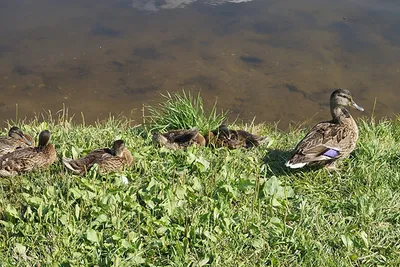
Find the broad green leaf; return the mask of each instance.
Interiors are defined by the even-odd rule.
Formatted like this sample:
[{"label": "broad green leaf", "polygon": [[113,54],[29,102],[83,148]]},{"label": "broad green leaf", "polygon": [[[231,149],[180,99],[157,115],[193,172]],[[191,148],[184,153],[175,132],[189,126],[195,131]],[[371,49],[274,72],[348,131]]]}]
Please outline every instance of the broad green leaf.
[{"label": "broad green leaf", "polygon": [[43,199],[39,197],[35,196],[30,196],[29,194],[23,193],[23,196],[26,202],[30,205],[37,208],[38,207],[43,203]]},{"label": "broad green leaf", "polygon": [[8,204],[5,210],[6,217],[7,216],[17,219],[21,219],[20,218],[18,211],[13,207],[9,204]]},{"label": "broad green leaf", "polygon": [[366,232],[365,231],[361,231],[359,234],[364,243],[364,244],[368,249],[369,245],[368,236]]},{"label": "broad green leaf", "polygon": [[257,238],[252,241],[252,246],[256,249],[262,249],[264,246],[265,242],[264,240],[260,238]]},{"label": "broad green leaf", "polygon": [[81,198],[83,193],[79,188],[75,187],[76,188],[71,188],[70,187],[69,192],[73,194],[74,199],[79,199]]},{"label": "broad green leaf", "polygon": [[195,191],[200,192],[202,190],[202,186],[200,180],[196,177],[194,177],[192,181],[193,183],[192,187]]},{"label": "broad green leaf", "polygon": [[71,150],[72,154],[72,158],[75,160],[79,158],[79,155],[80,151],[74,147],[72,147]]},{"label": "broad green leaf", "polygon": [[0,220],[0,224],[5,225],[3,226],[7,229],[12,229],[14,226],[15,225],[11,222],[7,222],[2,220]]},{"label": "broad green leaf", "polygon": [[86,236],[87,240],[91,241],[93,243],[99,243],[99,239],[98,232],[96,230],[92,229],[88,229],[86,233]]},{"label": "broad green leaf", "polygon": [[131,243],[127,240],[126,239],[122,239],[124,240],[121,240],[121,246],[124,248],[128,249],[132,247]]},{"label": "broad green leaf", "polygon": [[352,250],[353,246],[353,242],[350,237],[351,236],[345,235],[341,235],[341,239],[343,243],[348,250]]},{"label": "broad green leaf", "polygon": [[13,250],[16,255],[17,255],[19,259],[20,258],[24,260],[26,260],[27,255],[26,254],[27,250],[26,246],[23,245],[19,243],[16,243]]},{"label": "broad green leaf", "polygon": [[65,226],[69,225],[68,224],[68,217],[65,213],[64,215],[62,215],[59,219],[60,222]]},{"label": "broad green leaf", "polygon": [[175,193],[178,199],[185,199],[186,195],[186,188],[182,186],[177,186]]},{"label": "broad green leaf", "polygon": [[278,179],[274,176],[272,176],[266,183],[264,189],[265,194],[273,196],[272,195],[276,194],[277,191],[279,186]]},{"label": "broad green leaf", "polygon": [[49,197],[54,197],[56,193],[55,192],[55,187],[53,186],[48,186],[46,190],[46,195]]},{"label": "broad green leaf", "polygon": [[130,261],[133,261],[133,264],[137,265],[144,264],[146,262],[144,258],[140,255],[129,253],[128,252],[128,257]]},{"label": "broad green leaf", "polygon": [[204,266],[209,262],[209,258],[207,257],[203,259],[198,262],[196,266],[200,267]]}]

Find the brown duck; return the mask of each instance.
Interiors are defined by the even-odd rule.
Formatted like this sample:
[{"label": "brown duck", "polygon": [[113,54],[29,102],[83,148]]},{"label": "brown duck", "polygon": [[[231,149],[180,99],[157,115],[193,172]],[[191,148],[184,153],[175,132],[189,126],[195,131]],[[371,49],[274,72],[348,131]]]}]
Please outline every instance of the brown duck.
[{"label": "brown duck", "polygon": [[50,139],[50,132],[47,130],[43,130],[39,135],[39,142],[37,147],[30,147],[18,149],[1,157],[0,158],[0,176],[6,177],[26,173],[35,170],[40,169],[44,169],[51,165],[57,158],[56,151],[53,145],[49,143]]},{"label": "brown duck", "polygon": [[217,147],[227,147],[231,149],[242,148],[249,148],[261,145],[268,140],[268,138],[255,135],[243,130],[233,130],[229,129],[224,125],[220,125],[216,130],[209,132],[206,136],[206,140],[207,144],[216,146]]},{"label": "brown duck", "polygon": [[190,145],[205,146],[206,142],[204,137],[200,134],[196,128],[193,128],[188,130],[172,130],[164,134],[156,133],[153,136],[153,141],[161,146],[166,147],[170,149],[181,149],[190,146]]},{"label": "brown duck", "polygon": [[77,174],[83,175],[92,168],[94,164],[99,164],[99,172],[104,174],[105,173],[122,171],[124,167],[128,167],[132,165],[133,161],[133,158],[130,152],[125,146],[124,142],[121,140],[117,140],[113,142],[112,148],[107,148],[97,149],[88,153],[85,157],[75,160],[69,158],[65,158],[62,160],[65,167],[71,171]]},{"label": "brown duck", "polygon": [[300,168],[309,165],[324,165],[329,168],[334,168],[335,161],[341,158],[346,157],[355,149],[359,131],[356,123],[346,108],[347,106],[363,111],[364,109],[355,103],[349,90],[343,89],[337,89],[330,95],[330,107],[332,116],[332,120],[316,124],[297,145],[292,155],[286,163],[286,166],[292,168]]},{"label": "brown duck", "polygon": [[7,136],[1,136],[0,139],[0,157],[8,153],[15,151],[16,149],[29,147],[33,147],[34,145],[34,140],[30,135],[26,134],[23,133],[21,129],[15,126],[14,126],[9,129],[8,134]]}]

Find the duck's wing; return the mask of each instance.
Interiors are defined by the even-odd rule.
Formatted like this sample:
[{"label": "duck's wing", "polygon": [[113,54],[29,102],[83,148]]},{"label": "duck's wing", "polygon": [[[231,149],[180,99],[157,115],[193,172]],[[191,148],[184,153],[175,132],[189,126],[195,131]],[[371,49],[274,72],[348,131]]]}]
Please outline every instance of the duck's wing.
[{"label": "duck's wing", "polygon": [[112,155],[110,149],[100,149],[91,152],[83,158],[77,160],[73,160],[65,158],[63,160],[64,165],[73,172],[79,174],[83,174],[89,170],[95,164],[99,164],[99,170],[101,173],[105,173],[119,171],[126,167],[130,166],[133,162],[133,158],[128,149],[124,149],[123,156],[119,157]]},{"label": "duck's wing", "polygon": [[18,149],[30,147],[34,147],[34,139],[28,135],[25,135],[25,139],[26,138],[30,144],[21,140],[7,136],[1,136],[0,139],[0,156],[2,156],[8,153],[10,153]]},{"label": "duck's wing", "polygon": [[297,145],[291,158],[287,161],[286,166],[293,168],[299,168],[304,166],[311,162],[326,161],[334,160],[342,156],[343,148],[344,143],[348,142],[349,133],[347,128],[330,122],[323,122],[314,126],[304,138]]},{"label": "duck's wing", "polygon": [[243,130],[237,130],[236,132],[239,139],[244,139],[245,141],[245,146],[246,148],[250,148],[256,146],[258,146],[264,143],[269,140],[268,137],[255,135]]},{"label": "duck's wing", "polygon": [[206,142],[207,144],[211,144],[217,147],[227,147],[231,149],[242,147],[245,140],[243,138],[242,140],[238,138],[236,131],[228,129],[225,125],[220,125],[218,128],[208,133],[206,137]]},{"label": "duck's wing", "polygon": [[22,148],[24,149],[19,149],[7,154],[3,155],[0,159],[0,170],[2,170],[2,173],[8,172],[13,173],[21,173],[33,170],[34,168],[41,167],[45,161],[42,154],[38,152],[37,148]]},{"label": "duck's wing", "polygon": [[198,130],[194,128],[195,129],[185,130],[181,130],[171,131],[167,133],[167,136],[163,135],[171,142],[176,143],[188,143],[196,137],[198,133]]},{"label": "duck's wing", "polygon": [[108,158],[113,157],[112,153],[111,155],[111,150],[107,148],[102,148],[104,149],[97,149],[90,152],[85,156],[81,158],[75,160],[68,158],[63,158],[63,163],[65,167],[75,173],[82,174],[89,170],[95,163],[100,164],[100,163]]},{"label": "duck's wing", "polygon": [[2,156],[8,153],[15,151],[15,149],[19,146],[15,143],[15,139],[14,138],[2,136],[1,138],[0,136],[0,156]]}]

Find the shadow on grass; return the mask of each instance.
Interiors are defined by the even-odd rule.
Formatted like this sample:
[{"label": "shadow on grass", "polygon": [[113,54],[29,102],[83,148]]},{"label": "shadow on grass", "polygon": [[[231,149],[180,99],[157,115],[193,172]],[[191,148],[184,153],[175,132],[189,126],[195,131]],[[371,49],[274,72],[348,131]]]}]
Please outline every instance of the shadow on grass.
[{"label": "shadow on grass", "polygon": [[265,165],[267,165],[268,169],[273,175],[277,176],[295,174],[300,172],[309,171],[310,171],[322,168],[321,166],[306,166],[302,168],[294,169],[289,168],[285,166],[286,161],[287,161],[292,153],[292,151],[281,150],[277,149],[272,149],[267,152],[263,159]]},{"label": "shadow on grass", "polygon": [[291,154],[291,151],[288,151],[276,149],[272,149],[267,152],[263,159],[264,164],[267,165],[268,169],[276,176],[285,175],[289,172],[291,172],[291,169],[286,167],[285,164],[287,160]]}]

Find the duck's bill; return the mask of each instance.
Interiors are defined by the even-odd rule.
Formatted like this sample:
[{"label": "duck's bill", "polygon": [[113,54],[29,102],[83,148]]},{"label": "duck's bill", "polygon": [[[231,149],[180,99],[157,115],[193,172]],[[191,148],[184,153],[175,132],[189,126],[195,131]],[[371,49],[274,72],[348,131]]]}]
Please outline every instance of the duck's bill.
[{"label": "duck's bill", "polygon": [[356,109],[360,111],[364,111],[364,108],[363,108],[355,103],[356,102],[352,101],[352,106]]},{"label": "duck's bill", "polygon": [[32,142],[27,139],[23,134],[22,136],[21,136],[23,140],[27,145],[31,146],[32,144]]}]

